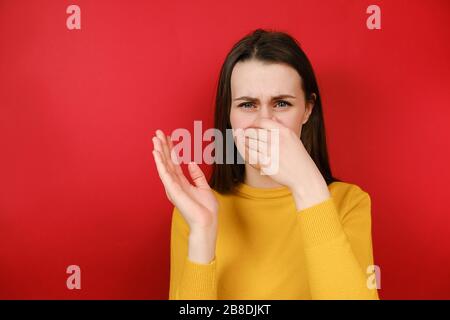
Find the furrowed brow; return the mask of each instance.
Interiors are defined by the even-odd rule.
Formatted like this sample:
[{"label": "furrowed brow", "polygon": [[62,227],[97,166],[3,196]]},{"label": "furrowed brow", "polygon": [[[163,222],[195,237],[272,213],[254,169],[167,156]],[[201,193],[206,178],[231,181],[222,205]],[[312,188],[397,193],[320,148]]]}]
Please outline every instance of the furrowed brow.
[{"label": "furrowed brow", "polygon": [[[288,94],[280,94],[282,95],[278,95],[271,98],[272,101],[276,100],[289,98],[294,99],[296,97]],[[248,96],[240,96],[242,97],[235,98],[234,101],[242,100],[249,101],[259,101],[259,99],[257,98],[252,97]]]}]

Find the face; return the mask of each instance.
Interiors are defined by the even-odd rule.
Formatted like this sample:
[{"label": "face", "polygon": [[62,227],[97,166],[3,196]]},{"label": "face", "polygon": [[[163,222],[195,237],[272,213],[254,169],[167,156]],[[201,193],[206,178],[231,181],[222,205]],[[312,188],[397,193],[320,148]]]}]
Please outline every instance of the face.
[{"label": "face", "polygon": [[311,113],[313,107],[313,103],[306,103],[304,93],[301,84],[301,78],[295,69],[288,65],[279,63],[265,63],[254,59],[243,62],[238,62],[233,69],[231,77],[231,101],[230,120],[232,129],[244,129],[252,126],[253,122],[259,118],[269,118],[274,117],[285,126],[294,131],[298,137],[300,137],[302,125],[307,121]]}]

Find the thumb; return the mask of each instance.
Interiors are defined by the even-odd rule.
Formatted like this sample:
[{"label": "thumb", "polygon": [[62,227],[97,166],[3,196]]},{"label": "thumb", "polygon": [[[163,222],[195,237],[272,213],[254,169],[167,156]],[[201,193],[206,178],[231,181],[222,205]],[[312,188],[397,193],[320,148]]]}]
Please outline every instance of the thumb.
[{"label": "thumb", "polygon": [[188,170],[193,181],[196,186],[203,189],[209,188],[209,185],[206,179],[204,174],[198,165],[194,162],[189,162],[188,166]]}]

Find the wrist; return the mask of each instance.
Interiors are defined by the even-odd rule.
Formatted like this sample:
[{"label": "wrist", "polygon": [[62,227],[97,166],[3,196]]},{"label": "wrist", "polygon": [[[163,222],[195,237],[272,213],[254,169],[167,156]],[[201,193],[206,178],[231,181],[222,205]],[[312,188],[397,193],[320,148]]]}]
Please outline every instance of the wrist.
[{"label": "wrist", "polygon": [[311,207],[328,199],[331,197],[328,187],[324,179],[323,178],[318,180],[312,180],[307,186],[301,185],[297,185],[291,189],[292,194],[296,205],[297,211],[303,210],[307,208]]}]

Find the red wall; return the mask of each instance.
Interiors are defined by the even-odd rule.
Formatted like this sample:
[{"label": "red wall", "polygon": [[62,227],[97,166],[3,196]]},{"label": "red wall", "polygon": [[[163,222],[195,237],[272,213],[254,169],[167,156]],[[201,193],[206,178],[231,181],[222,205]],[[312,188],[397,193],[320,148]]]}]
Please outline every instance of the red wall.
[{"label": "red wall", "polygon": [[[171,208],[157,175],[151,153],[151,136],[158,127],[170,132],[179,127],[193,128],[193,120],[203,120],[205,129],[212,125],[214,91],[221,63],[234,42],[253,29],[260,27],[288,31],[300,41],[315,67],[323,98],[332,167],[339,178],[359,185],[372,195],[374,260],[381,268],[381,298],[450,298],[450,211],[447,204],[450,178],[449,33],[450,1],[366,1],[347,0],[325,1],[74,1],[81,9],[81,30],[67,30],[66,23],[68,1],[0,1],[0,299],[21,298],[111,298],[164,299],[168,296],[169,272],[169,240]],[[81,266],[81,290],[68,290],[66,286],[66,267],[72,264]],[[368,30],[366,9],[371,3],[381,6],[381,30]]]}]

